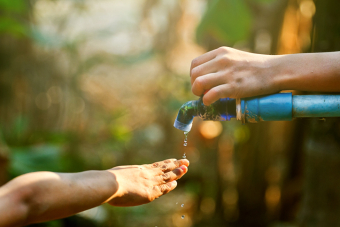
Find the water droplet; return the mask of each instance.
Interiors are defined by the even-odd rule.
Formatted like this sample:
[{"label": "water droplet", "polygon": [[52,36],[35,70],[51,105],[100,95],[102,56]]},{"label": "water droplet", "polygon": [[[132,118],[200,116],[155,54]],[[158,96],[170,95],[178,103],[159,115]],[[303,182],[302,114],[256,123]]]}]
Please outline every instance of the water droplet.
[{"label": "water droplet", "polygon": [[182,204],[181,207],[184,207],[184,204]]},{"label": "water droplet", "polygon": [[189,132],[184,132],[185,137],[184,142],[184,146],[187,146],[187,137]]},{"label": "water droplet", "polygon": [[178,204],[178,202],[175,203]]},{"label": "water droplet", "polygon": [[185,217],[185,215],[182,215],[181,218],[184,219]]},{"label": "water droplet", "polygon": [[[184,153],[182,157],[182,158],[186,158],[186,153]],[[186,146],[185,144],[184,146]]]}]

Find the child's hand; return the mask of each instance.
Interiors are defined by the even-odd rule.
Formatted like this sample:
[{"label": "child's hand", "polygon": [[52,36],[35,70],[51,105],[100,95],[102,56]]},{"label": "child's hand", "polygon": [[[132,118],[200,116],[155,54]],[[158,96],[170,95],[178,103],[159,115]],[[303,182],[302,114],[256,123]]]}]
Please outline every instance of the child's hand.
[{"label": "child's hand", "polygon": [[233,98],[237,98],[248,97],[272,93],[278,92],[280,90],[274,79],[275,71],[269,60],[274,58],[276,56],[255,54],[242,51],[227,47],[221,47],[219,48],[204,54],[198,57],[192,61],[190,73],[192,87],[192,91],[195,95],[200,96],[206,91],[209,90],[203,97],[203,101],[205,105],[210,105],[219,99],[228,97]]},{"label": "child's hand", "polygon": [[189,166],[189,161],[186,159],[179,160],[173,159],[163,161],[145,165],[119,166],[107,171],[111,172],[115,176],[117,184],[117,191],[108,201],[109,204],[115,206],[134,206],[148,203],[174,189],[177,185],[176,180],[182,177],[187,171],[187,166]]}]

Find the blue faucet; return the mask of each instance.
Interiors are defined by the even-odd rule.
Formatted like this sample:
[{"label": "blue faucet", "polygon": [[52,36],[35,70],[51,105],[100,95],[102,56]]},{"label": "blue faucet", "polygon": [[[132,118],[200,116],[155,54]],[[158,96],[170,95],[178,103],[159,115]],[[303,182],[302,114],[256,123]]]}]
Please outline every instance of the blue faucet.
[{"label": "blue faucet", "polygon": [[201,98],[195,101],[190,101],[184,104],[180,109],[174,124],[174,127],[183,131],[190,131],[192,126],[193,119],[196,115],[204,120],[225,121],[230,121],[231,118],[235,118],[242,121],[242,123],[255,123],[261,121],[290,121],[295,118],[312,117],[340,117],[340,94],[306,95],[292,95],[292,93],[278,93],[276,94],[239,99],[224,98],[217,101],[209,106],[205,106]]}]

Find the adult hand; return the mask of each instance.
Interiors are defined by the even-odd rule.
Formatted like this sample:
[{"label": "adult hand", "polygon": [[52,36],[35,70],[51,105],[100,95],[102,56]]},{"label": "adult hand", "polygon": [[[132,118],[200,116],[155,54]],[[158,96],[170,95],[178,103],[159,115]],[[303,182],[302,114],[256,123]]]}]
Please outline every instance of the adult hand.
[{"label": "adult hand", "polygon": [[172,159],[167,160],[146,165],[139,165],[119,166],[109,170],[107,170],[115,176],[118,188],[116,192],[108,201],[109,204],[115,206],[134,206],[148,203],[174,189],[177,185],[176,180],[182,177],[187,172],[187,168],[189,165],[189,161],[185,159],[180,160]]},{"label": "adult hand", "polygon": [[248,97],[278,92],[280,90],[274,78],[275,72],[274,68],[269,60],[274,58],[276,56],[255,54],[242,51],[227,47],[221,47],[219,48],[204,54],[196,58],[192,61],[190,73],[192,88],[192,92],[199,97],[207,91],[203,98],[203,102],[205,105],[209,105],[221,98],[227,98],[225,97],[236,98]]}]

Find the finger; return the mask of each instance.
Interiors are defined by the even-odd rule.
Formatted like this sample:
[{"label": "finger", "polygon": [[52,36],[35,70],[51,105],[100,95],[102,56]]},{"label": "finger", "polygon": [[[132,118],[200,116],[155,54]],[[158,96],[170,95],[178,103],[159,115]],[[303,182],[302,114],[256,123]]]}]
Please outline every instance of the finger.
[{"label": "finger", "polygon": [[189,166],[189,161],[186,159],[177,160],[175,159],[169,159],[164,161],[153,163],[151,166],[151,168],[159,168],[164,172],[172,171],[173,170],[176,168],[177,168],[182,165]]},{"label": "finger", "polygon": [[216,50],[211,50],[213,51],[210,51],[192,60],[190,70],[190,73],[192,69],[196,67],[213,59],[217,56]]},{"label": "finger", "polygon": [[186,166],[184,165],[181,166],[171,171],[165,173],[160,176],[160,182],[164,183],[173,181],[181,178],[187,171],[188,170]]},{"label": "finger", "polygon": [[192,69],[190,73],[191,75],[191,84],[193,84],[197,78],[201,77],[202,76],[210,73],[214,73],[218,71],[219,65],[219,63],[217,63],[216,59],[212,59],[214,60],[209,61],[198,66]]},{"label": "finger", "polygon": [[190,164],[190,163],[188,159],[182,159],[178,160],[179,167],[180,166],[185,165],[187,168]]},{"label": "finger", "polygon": [[156,190],[159,191],[160,194],[162,195],[166,194],[176,188],[177,184],[177,181],[171,181],[173,182],[169,182],[161,185],[156,186]]},{"label": "finger", "polygon": [[221,85],[214,87],[207,92],[203,97],[203,101],[204,105],[208,106],[217,101],[218,99],[223,98],[231,97],[231,95],[234,92],[232,86],[229,84],[225,84]]},{"label": "finger", "polygon": [[181,166],[189,166],[189,161],[186,159],[180,159],[182,160],[177,160],[168,162],[164,161],[165,165],[161,166],[161,169],[165,172],[173,171],[175,169]]},{"label": "finger", "polygon": [[152,163],[154,164],[148,165],[152,168],[162,168],[160,169],[168,168],[169,163],[173,163],[177,162],[177,159],[168,159],[163,161]]},{"label": "finger", "polygon": [[228,81],[227,80],[226,76],[222,73],[220,72],[216,72],[218,73],[212,73],[201,76],[195,80],[192,86],[192,91],[194,95],[200,96],[206,91],[214,87],[219,85],[224,84]]}]

